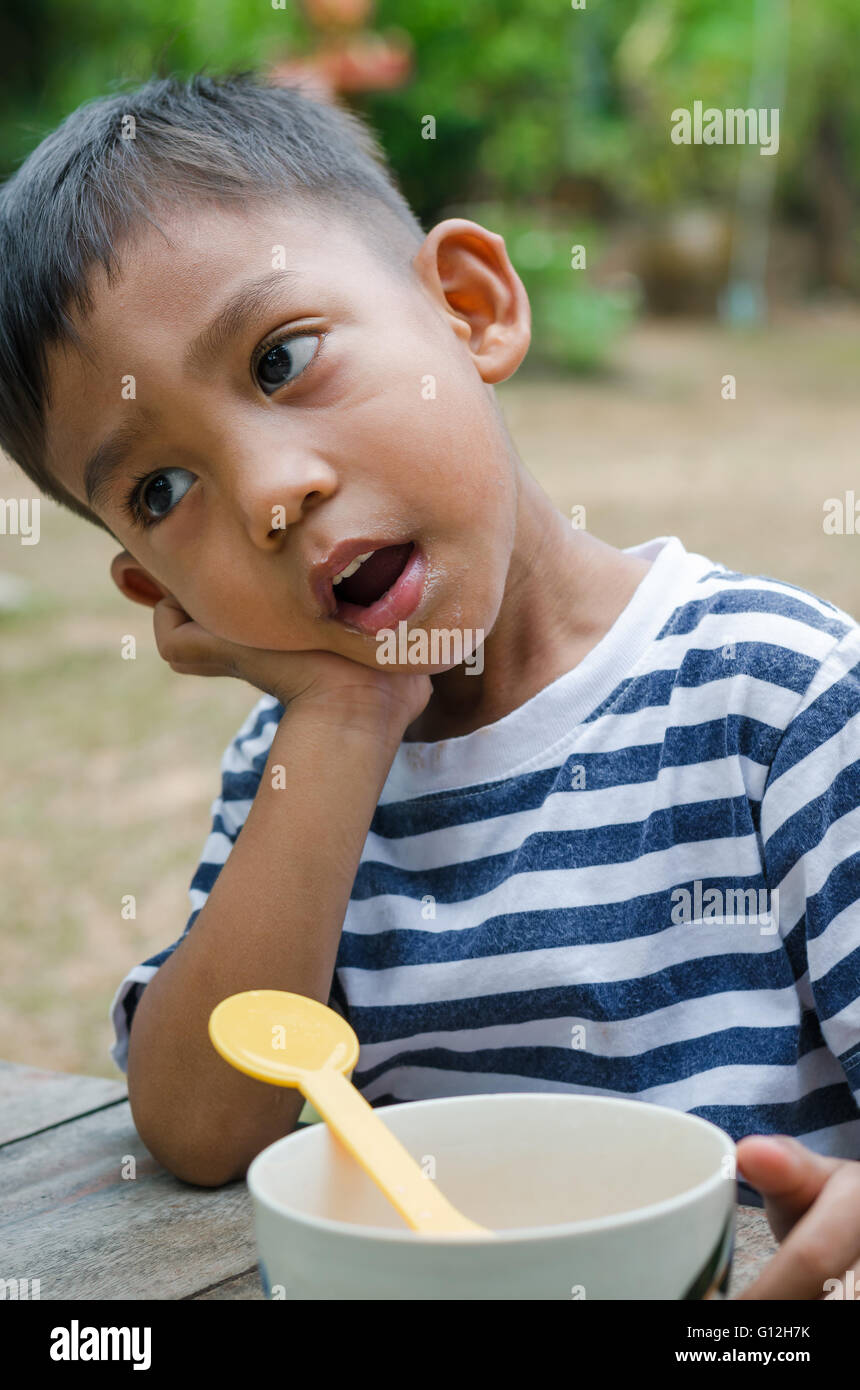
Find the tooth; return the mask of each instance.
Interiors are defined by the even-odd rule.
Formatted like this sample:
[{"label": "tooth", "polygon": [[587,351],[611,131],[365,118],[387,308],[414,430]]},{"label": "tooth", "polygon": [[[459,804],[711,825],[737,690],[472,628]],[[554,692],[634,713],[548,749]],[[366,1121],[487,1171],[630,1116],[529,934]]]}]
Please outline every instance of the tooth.
[{"label": "tooth", "polygon": [[333,578],[333,584],[336,585],[356,572],[362,563],[366,561],[375,552],[371,551],[357,557],[343,570]]}]

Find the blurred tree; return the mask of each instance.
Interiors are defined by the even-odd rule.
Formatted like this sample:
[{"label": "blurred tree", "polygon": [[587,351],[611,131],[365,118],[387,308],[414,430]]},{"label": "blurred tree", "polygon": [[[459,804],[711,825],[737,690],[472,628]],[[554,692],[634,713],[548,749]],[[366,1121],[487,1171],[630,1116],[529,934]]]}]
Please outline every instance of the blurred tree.
[{"label": "blurred tree", "polygon": [[[590,199],[592,206],[638,209],[728,194],[735,184],[737,149],[673,145],[668,138],[670,112],[697,99],[720,108],[745,104],[752,61],[753,8],[749,0],[621,0],[576,11],[558,0],[413,0],[379,0],[374,12],[366,0],[284,0],[285,8],[251,7],[242,0],[212,0],[208,5],[172,0],[128,0],[119,10],[111,0],[4,0],[0,31],[0,173],[8,173],[42,135],[81,101],[157,70],[188,72],[200,67],[286,63],[314,47],[314,28],[372,23],[410,36],[414,53],[413,77],[403,88],[352,97],[376,125],[418,214],[431,220],[447,202],[484,194],[523,201],[559,192]],[[845,237],[846,209],[856,196],[860,150],[860,86],[855,73],[860,38],[860,0],[794,0],[786,107],[782,120],[778,183],[784,208],[819,220],[828,245]],[[422,116],[436,117],[436,140],[421,138]],[[823,270],[840,260],[831,250],[822,259]],[[820,184],[811,176],[824,161],[826,173]]]},{"label": "blurred tree", "polygon": [[[82,101],[160,72],[252,66],[283,73],[324,46],[337,71],[329,86],[366,115],[381,138],[408,200],[428,227],[452,205],[481,202],[528,210],[552,203],[562,225],[619,213],[641,221],[651,214],[704,205],[726,212],[734,200],[743,149],[673,144],[669,138],[672,111],[697,101],[722,109],[747,105],[754,55],[754,7],[749,0],[615,0],[580,10],[558,0],[377,0],[282,0],[249,7],[244,0],[128,0],[119,10],[112,0],[5,0],[0,23],[0,177],[10,173],[37,141]],[[856,233],[860,150],[860,86],[855,75],[860,39],[860,0],[785,0],[791,7],[791,27],[774,194],[776,214],[803,221],[816,232],[821,282],[856,288],[860,279]],[[365,35],[350,54],[349,30]]]}]

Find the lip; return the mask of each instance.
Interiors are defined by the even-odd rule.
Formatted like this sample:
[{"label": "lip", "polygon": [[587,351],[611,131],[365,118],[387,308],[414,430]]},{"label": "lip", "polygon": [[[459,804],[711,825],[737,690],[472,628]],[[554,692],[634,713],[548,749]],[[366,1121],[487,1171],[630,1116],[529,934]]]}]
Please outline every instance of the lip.
[{"label": "lip", "polygon": [[[323,616],[327,618],[337,618],[362,631],[373,633],[385,624],[383,616],[375,627],[372,620],[378,611],[390,606],[388,602],[400,588],[408,572],[413,571],[418,556],[422,561],[420,577],[422,590],[426,564],[416,542],[410,539],[400,539],[363,537],[345,540],[334,547],[324,560],[311,568],[310,575],[311,588]],[[374,604],[366,607],[338,601],[332,579],[360,555],[380,549],[412,543],[413,550],[401,574],[388,591]],[[409,611],[417,605],[419,593]],[[418,577],[417,573],[411,576],[414,584]],[[357,621],[358,616],[371,621]],[[407,595],[397,595],[402,601]],[[400,608],[401,602],[393,606]]]},{"label": "lip", "polygon": [[[346,540],[338,544],[323,561],[312,567],[310,574],[311,587],[323,617],[337,620],[354,630],[373,635],[380,629],[406,617],[417,607],[423,592],[427,563],[418,543],[410,538],[402,539],[364,537]],[[387,547],[412,544],[414,548],[397,580],[373,605],[366,606],[351,604],[337,598],[332,579],[361,554]]]},{"label": "lip", "polygon": [[335,576],[360,555],[393,543],[386,540],[365,539],[349,539],[338,544],[323,561],[311,568],[310,575],[311,588],[325,617],[335,617],[338,604],[332,582]]},{"label": "lip", "polygon": [[366,606],[351,604],[342,600],[337,602],[335,618],[346,626],[369,635],[375,635],[380,629],[389,628],[406,619],[415,611],[422,599],[427,571],[427,561],[417,542],[412,541],[413,549],[401,573],[392,585],[374,604]]}]

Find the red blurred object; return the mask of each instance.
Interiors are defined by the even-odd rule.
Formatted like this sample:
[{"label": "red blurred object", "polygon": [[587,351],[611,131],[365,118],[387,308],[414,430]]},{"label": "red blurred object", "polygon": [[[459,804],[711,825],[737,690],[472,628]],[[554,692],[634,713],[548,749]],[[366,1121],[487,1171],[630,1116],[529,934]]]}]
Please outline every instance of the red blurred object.
[{"label": "red blurred object", "polygon": [[402,39],[370,34],[359,36],[342,46],[322,47],[316,57],[324,72],[336,89],[344,91],[389,88],[398,86],[406,79],[411,69],[412,54],[410,46]]},{"label": "red blurred object", "polygon": [[312,54],[275,65],[271,72],[271,80],[288,85],[300,83],[329,101],[338,92],[391,89],[402,85],[411,73],[413,53],[408,35],[393,32],[385,35],[366,32],[342,39],[324,39]]},{"label": "red blurred object", "polygon": [[375,7],[374,0],[303,0],[303,7],[310,22],[318,28],[338,27],[353,28],[360,27],[367,22]]}]

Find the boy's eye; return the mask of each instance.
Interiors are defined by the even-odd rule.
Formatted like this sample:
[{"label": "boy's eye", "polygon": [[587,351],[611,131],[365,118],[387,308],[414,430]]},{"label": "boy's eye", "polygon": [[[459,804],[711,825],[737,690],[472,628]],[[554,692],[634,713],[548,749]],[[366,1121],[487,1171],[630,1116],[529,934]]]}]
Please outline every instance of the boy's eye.
[{"label": "boy's eye", "polygon": [[[188,470],[178,467],[169,467],[157,473],[146,475],[136,480],[133,488],[126,498],[125,507],[132,520],[145,527],[154,524],[173,510],[176,504],[190,487],[195,475]],[[184,487],[177,488],[170,482],[173,474],[185,474],[191,481]]]},{"label": "boy's eye", "polygon": [[[252,363],[252,374],[266,394],[272,394],[301,374],[313,359],[324,334],[307,332],[270,339],[257,354]],[[124,501],[124,509],[134,523],[145,528],[153,525],[169,514],[190,486],[190,482],[177,493],[170,481],[171,475],[184,474],[193,482],[195,476],[185,469],[174,467],[136,478]]]},{"label": "boy's eye", "polygon": [[257,382],[266,394],[270,394],[297,377],[309,364],[315,355],[317,345],[321,339],[321,334],[304,333],[290,336],[270,343],[257,357],[253,365],[253,369]]}]

